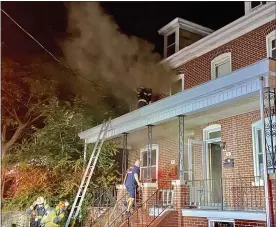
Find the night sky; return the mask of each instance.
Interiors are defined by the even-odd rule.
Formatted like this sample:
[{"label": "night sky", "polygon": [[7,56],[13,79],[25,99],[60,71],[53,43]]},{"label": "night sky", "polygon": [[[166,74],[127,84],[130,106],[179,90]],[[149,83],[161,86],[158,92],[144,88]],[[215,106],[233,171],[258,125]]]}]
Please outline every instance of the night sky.
[{"label": "night sky", "polygon": [[[163,37],[159,35],[157,31],[176,17],[179,17],[210,28],[216,30],[244,15],[244,2],[182,2],[101,2],[102,6],[108,14],[112,15],[123,33],[140,37],[149,41],[157,46],[154,50],[162,54],[163,44]],[[66,37],[67,15],[66,7],[64,6],[64,2],[2,2],[2,9],[12,16],[19,24],[29,32],[47,48],[56,55],[62,54],[58,44],[62,39]],[[36,54],[47,55],[42,49],[15,25],[2,13],[2,27],[2,54],[16,57]]]}]

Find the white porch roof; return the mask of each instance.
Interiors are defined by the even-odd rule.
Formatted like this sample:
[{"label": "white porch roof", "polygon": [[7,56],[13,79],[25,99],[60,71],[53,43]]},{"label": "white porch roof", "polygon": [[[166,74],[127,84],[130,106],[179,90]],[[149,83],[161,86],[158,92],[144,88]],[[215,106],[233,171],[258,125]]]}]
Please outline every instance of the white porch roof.
[{"label": "white porch roof", "polygon": [[[107,134],[107,139],[114,138],[125,132],[132,132],[140,130],[150,124],[154,125],[175,119],[179,115],[189,115],[212,109],[221,105],[234,102],[238,100],[255,94],[259,92],[259,77],[264,76],[266,86],[275,87],[275,74],[276,62],[269,59],[265,59],[241,69],[235,71],[228,75],[205,83],[184,91],[175,95],[165,98],[159,101],[119,117],[112,120],[110,129]],[[80,133],[79,132],[80,139],[86,139],[89,144],[95,142],[100,131],[101,125],[95,127]]]}]

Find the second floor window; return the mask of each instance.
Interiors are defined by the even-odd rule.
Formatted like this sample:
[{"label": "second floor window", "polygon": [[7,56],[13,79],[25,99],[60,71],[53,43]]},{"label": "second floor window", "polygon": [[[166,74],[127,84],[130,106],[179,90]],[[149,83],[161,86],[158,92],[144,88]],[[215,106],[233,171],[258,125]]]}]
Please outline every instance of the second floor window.
[{"label": "second floor window", "polygon": [[273,31],[266,36],[267,52],[267,57],[271,57],[270,58],[276,59],[276,30]]},{"label": "second floor window", "polygon": [[178,74],[180,75],[173,76],[173,79],[171,85],[171,95],[173,95],[183,91],[184,89],[184,74]]},{"label": "second floor window", "polygon": [[231,62],[231,53],[225,53],[223,54],[218,56],[212,60],[211,65],[211,73],[212,73],[211,77],[212,79],[216,79],[220,77],[224,76],[228,74],[232,71]]}]

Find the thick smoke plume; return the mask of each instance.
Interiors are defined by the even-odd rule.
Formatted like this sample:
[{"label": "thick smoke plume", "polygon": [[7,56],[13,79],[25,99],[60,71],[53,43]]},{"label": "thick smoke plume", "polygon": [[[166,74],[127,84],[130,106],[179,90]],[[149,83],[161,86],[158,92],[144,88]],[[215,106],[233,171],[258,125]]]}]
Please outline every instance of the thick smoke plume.
[{"label": "thick smoke plume", "polygon": [[[145,41],[135,37],[130,37],[121,33],[118,27],[111,17],[104,13],[99,4],[94,2],[76,2],[74,3],[69,3],[68,10],[68,32],[71,36],[62,45],[65,56],[71,67],[79,73],[93,81],[101,87],[105,92],[118,98],[122,98],[128,102],[135,99],[136,95],[134,89],[141,86],[152,88],[154,93],[167,93],[169,90],[171,74],[166,66],[157,63],[161,60],[160,55],[152,53],[154,46]],[[79,86],[83,89],[88,89],[93,96],[93,84],[87,81],[83,81]]]}]

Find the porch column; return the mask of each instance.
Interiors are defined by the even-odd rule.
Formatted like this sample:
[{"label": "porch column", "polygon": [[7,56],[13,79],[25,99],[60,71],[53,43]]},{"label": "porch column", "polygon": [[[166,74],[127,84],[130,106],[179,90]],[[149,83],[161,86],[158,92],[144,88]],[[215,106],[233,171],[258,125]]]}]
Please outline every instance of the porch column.
[{"label": "porch column", "polygon": [[152,161],[151,159],[152,147],[152,125],[148,125],[148,143],[147,158],[147,182],[151,183],[151,169],[150,169]]},{"label": "porch column", "polygon": [[180,180],[184,180],[184,115],[179,115],[178,117],[179,121],[178,128],[178,156],[179,158],[178,162],[179,172],[179,178]]},{"label": "porch column", "polygon": [[122,182],[123,184],[125,173],[126,175],[127,169],[128,154],[127,145],[127,137],[128,133],[123,133],[123,150],[122,165]]},{"label": "porch column", "polygon": [[265,105],[264,78],[262,75],[260,78],[260,115],[262,127],[262,144],[263,158],[264,186],[265,192],[266,212],[266,222],[267,226],[271,226],[271,217],[272,219],[271,210],[271,191],[269,185],[269,180],[268,169],[267,160],[266,137],[266,133],[265,114]]}]

